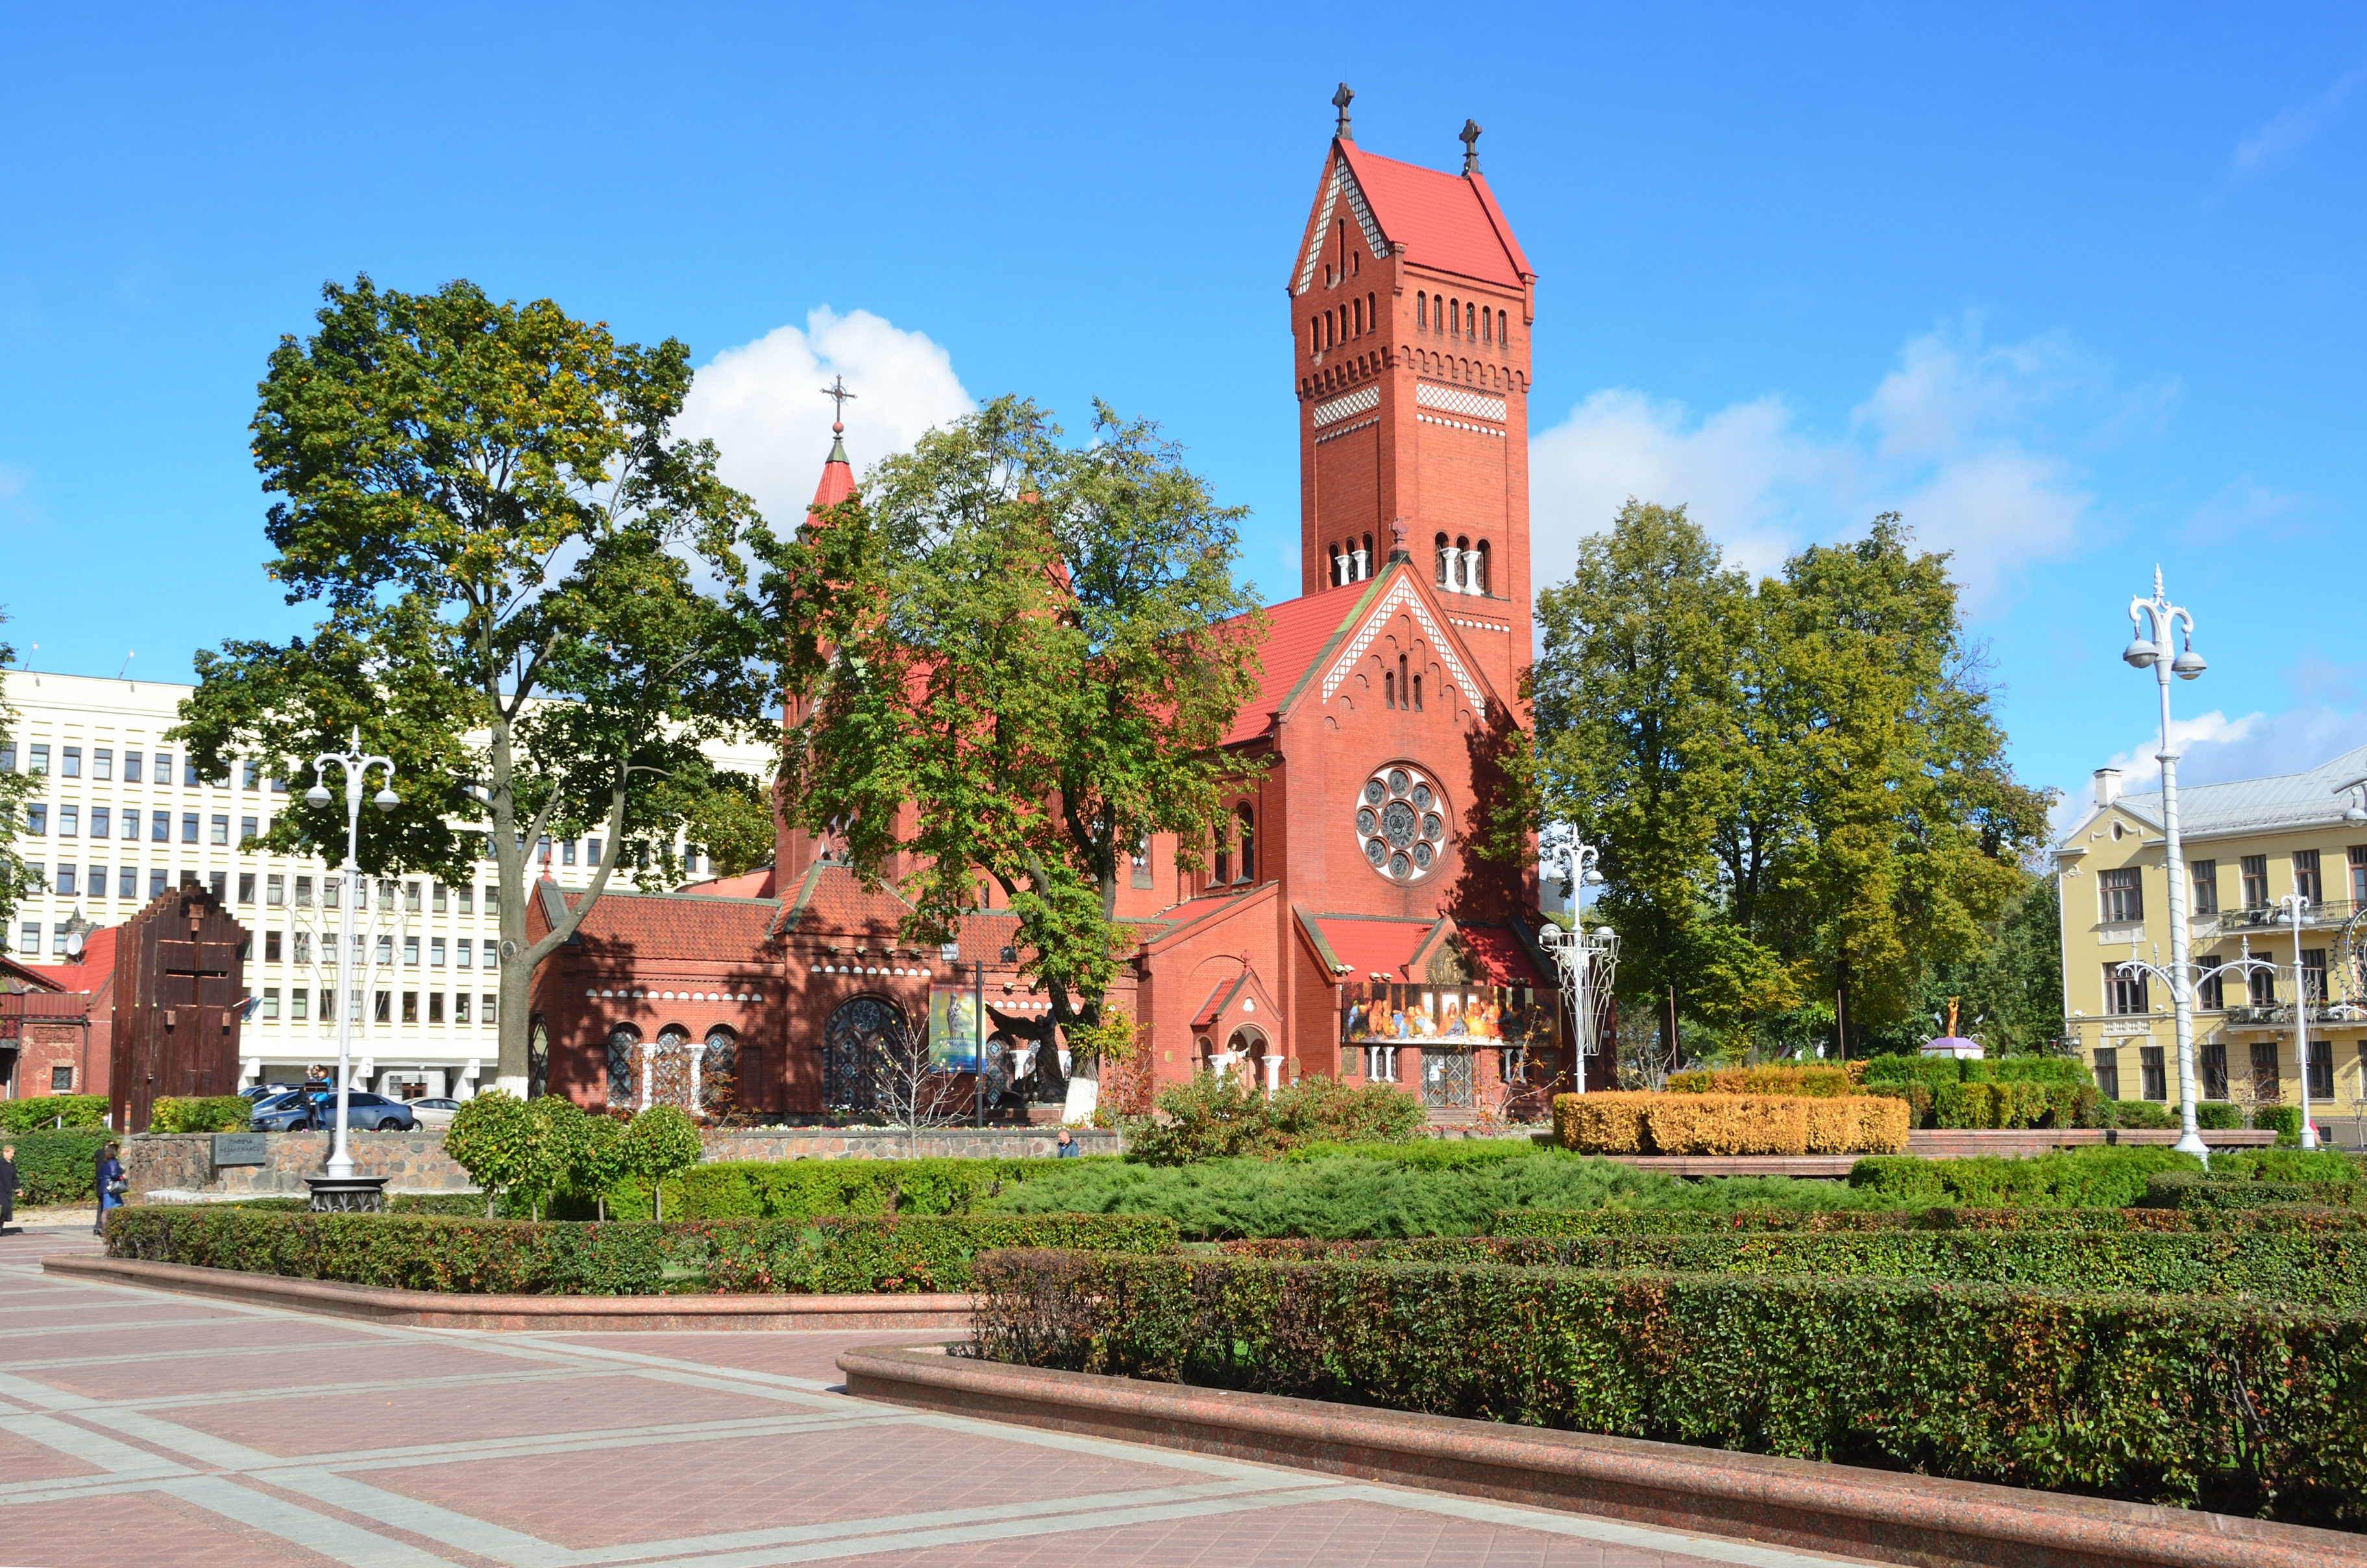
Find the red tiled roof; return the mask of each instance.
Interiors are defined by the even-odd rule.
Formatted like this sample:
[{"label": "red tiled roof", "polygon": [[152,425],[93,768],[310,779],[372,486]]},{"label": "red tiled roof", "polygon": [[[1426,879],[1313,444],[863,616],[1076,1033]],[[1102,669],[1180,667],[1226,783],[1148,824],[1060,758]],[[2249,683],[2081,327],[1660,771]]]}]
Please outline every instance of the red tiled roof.
[{"label": "red tiled roof", "polygon": [[775,867],[767,865],[737,876],[718,878],[684,886],[675,891],[686,896],[767,898],[775,897]]},{"label": "red tiled roof", "polygon": [[842,441],[834,438],[832,451],[822,469],[814,497],[810,505],[810,513],[822,513],[846,500],[855,492],[856,483]]},{"label": "red tiled roof", "polygon": [[1480,175],[1448,174],[1362,152],[1351,141],[1338,142],[1385,236],[1391,242],[1408,244],[1408,259],[1412,263],[1519,290],[1523,274],[1530,270],[1517,243]]},{"label": "red tiled roof", "polygon": [[876,892],[866,891],[846,866],[818,861],[789,896],[776,930],[781,935],[796,931],[805,935],[839,934],[895,940],[898,925],[912,907],[890,888],[883,886]]},{"label": "red tiled roof", "polygon": [[116,943],[119,927],[100,928],[85,933],[84,952],[79,963],[19,965],[23,970],[41,976],[66,992],[98,991],[112,978]]},{"label": "red tiled roof", "polygon": [[[730,898],[611,890],[601,895],[577,928],[573,939],[586,952],[604,957],[640,964],[669,959],[722,962],[772,962],[766,951],[769,928],[781,908],[777,900]],[[546,897],[554,890],[573,908],[583,895],[578,890],[557,890],[546,884],[537,889]]]},{"label": "red tiled roof", "polygon": [[1458,937],[1478,973],[1475,977],[1489,984],[1549,988],[1538,972],[1525,947],[1511,928],[1464,924],[1456,929]]},{"label": "red tiled roof", "polygon": [[1395,980],[1418,979],[1407,968],[1418,948],[1439,923],[1433,919],[1406,919],[1332,914],[1319,914],[1303,917],[1312,922],[1341,963],[1349,966],[1342,980],[1365,980],[1376,972]]},{"label": "red tiled roof", "polygon": [[1267,733],[1271,717],[1294,693],[1311,664],[1324,653],[1368,594],[1328,591],[1266,606],[1267,637],[1258,649],[1261,667],[1258,690],[1240,708],[1222,743],[1229,745],[1256,739]]}]

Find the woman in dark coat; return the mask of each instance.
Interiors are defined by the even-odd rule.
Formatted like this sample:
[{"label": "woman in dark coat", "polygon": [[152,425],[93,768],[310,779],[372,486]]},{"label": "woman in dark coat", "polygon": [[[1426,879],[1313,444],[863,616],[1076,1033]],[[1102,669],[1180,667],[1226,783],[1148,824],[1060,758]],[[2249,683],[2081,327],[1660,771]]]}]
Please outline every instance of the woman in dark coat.
[{"label": "woman in dark coat", "polygon": [[105,1216],[108,1210],[121,1205],[122,1198],[115,1189],[124,1177],[123,1168],[117,1157],[117,1145],[111,1142],[102,1145],[98,1155],[95,1175],[98,1199],[98,1213],[94,1234],[105,1235]]}]

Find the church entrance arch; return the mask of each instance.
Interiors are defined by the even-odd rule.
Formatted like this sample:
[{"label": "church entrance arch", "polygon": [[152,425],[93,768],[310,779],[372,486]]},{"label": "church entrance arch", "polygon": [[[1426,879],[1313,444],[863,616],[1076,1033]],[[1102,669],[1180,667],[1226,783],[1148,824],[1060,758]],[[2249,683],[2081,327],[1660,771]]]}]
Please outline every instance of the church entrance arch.
[{"label": "church entrance arch", "polygon": [[1467,1110],[1475,1104],[1475,1054],[1468,1047],[1459,1050],[1423,1048],[1421,1055],[1421,1100],[1426,1109]]},{"label": "church entrance arch", "polygon": [[1270,1093],[1279,1087],[1279,1057],[1272,1053],[1266,1037],[1261,1030],[1246,1025],[1235,1030],[1229,1038],[1226,1049],[1235,1072],[1244,1083]]},{"label": "church entrance arch", "polygon": [[876,1108],[878,1097],[877,1065],[881,1061],[885,1047],[907,1023],[901,1010],[883,998],[864,995],[836,1008],[826,1023],[821,1043],[823,1108],[828,1111],[868,1111]]}]

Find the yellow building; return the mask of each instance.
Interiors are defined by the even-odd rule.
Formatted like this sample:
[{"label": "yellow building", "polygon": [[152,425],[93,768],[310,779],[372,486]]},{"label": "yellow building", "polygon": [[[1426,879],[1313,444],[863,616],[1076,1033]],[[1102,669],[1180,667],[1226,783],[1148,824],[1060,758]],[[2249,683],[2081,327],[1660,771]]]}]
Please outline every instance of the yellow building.
[{"label": "yellow building", "polygon": [[[2367,802],[2358,783],[2367,773],[2367,745],[2302,773],[2179,788],[2191,961],[2199,967],[2193,1031],[2199,1098],[2295,1104],[2300,1098],[2294,999],[2305,994],[2311,1109],[2322,1130],[2347,1147],[2367,1138]],[[2101,769],[2082,819],[2059,842],[2065,1010],[2078,1048],[2107,1095],[2176,1103],[2179,1095],[2171,995],[2157,979],[2124,977],[2116,966],[2134,956],[2168,967],[2170,961],[2169,903],[2161,793],[2122,793],[2119,772]],[[2246,955],[2275,964],[2275,974],[2212,976],[2209,970]],[[2297,891],[2310,901],[2298,942],[2278,900]]]}]

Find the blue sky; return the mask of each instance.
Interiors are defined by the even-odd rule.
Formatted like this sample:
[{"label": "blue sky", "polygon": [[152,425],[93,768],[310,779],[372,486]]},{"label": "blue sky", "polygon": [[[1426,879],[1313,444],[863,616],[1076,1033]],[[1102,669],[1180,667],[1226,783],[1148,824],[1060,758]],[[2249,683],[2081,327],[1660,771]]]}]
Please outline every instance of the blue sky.
[{"label": "blue sky", "polygon": [[424,289],[460,275],[509,298],[550,297],[634,338],[683,337],[708,373],[694,412],[741,481],[779,508],[800,502],[826,445],[829,406],[810,389],[837,370],[866,394],[848,412],[858,462],[978,397],[1015,389],[1080,422],[1092,396],[1161,420],[1226,497],[1253,508],[1247,570],[1272,597],[1295,592],[1296,459],[1284,279],[1323,155],[1334,83],[1351,81],[1363,147],[1451,168],[1466,115],[1486,126],[1481,160],[1540,276],[1533,410],[1536,579],[1566,577],[1574,543],[1630,493],[1682,503],[1754,567],[1892,508],[1958,561],[2024,778],[2073,788],[2109,759],[2150,769],[2151,683],[2119,664],[2126,602],[2161,560],[2214,668],[2179,694],[2193,779],[2302,767],[2367,738],[2360,585],[2366,561],[2367,10],[2330,6],[1363,7],[1299,23],[1264,7],[861,7],[93,9],[7,5],[0,29],[0,593],[20,656],[36,668],[185,679],[194,648],[300,628],[260,573],[262,502],[244,446],[255,382],[278,333],[304,331],[325,277]]}]

